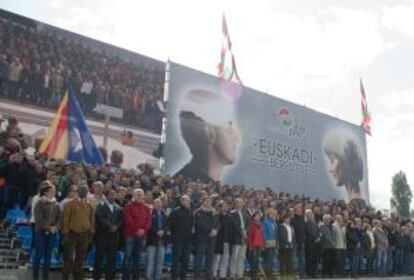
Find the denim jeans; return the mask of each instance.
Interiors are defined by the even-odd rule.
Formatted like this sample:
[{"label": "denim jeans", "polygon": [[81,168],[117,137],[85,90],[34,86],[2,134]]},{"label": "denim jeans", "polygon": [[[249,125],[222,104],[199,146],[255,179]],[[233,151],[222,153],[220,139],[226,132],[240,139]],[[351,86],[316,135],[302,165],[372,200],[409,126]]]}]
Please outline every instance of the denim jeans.
[{"label": "denim jeans", "polygon": [[39,275],[39,271],[41,259],[43,258],[43,268],[42,275],[44,279],[48,279],[49,270],[51,255],[54,243],[56,238],[56,234],[50,234],[45,231],[41,230],[36,232],[35,237],[35,253],[33,265],[33,279],[37,279]]},{"label": "denim jeans", "polygon": [[393,271],[398,274],[404,273],[403,272],[404,257],[404,253],[403,249],[395,249],[394,254],[394,267]]},{"label": "denim jeans", "polygon": [[386,275],[387,271],[387,259],[388,255],[386,250],[377,250],[376,253],[376,264],[377,272],[378,276],[382,277]]},{"label": "denim jeans", "polygon": [[148,280],[157,280],[161,279],[162,274],[162,270],[164,261],[165,249],[165,248],[163,244],[158,246],[149,245],[146,250],[147,257],[146,276]]},{"label": "denim jeans", "polygon": [[249,249],[249,255],[250,271],[250,275],[252,280],[254,280],[258,279],[257,274],[258,274],[258,270],[260,257],[260,253],[261,253],[260,249],[256,248],[251,248],[253,249]]},{"label": "denim jeans", "polygon": [[137,236],[131,237],[125,237],[125,252],[123,264],[123,273],[122,280],[129,280],[131,272],[132,270],[132,280],[139,280],[139,274],[140,258],[142,250],[144,246],[144,239]]},{"label": "denim jeans", "polygon": [[394,263],[393,261],[394,249],[390,248],[387,251],[387,261],[386,265],[387,271],[385,271],[389,274],[392,274],[393,270]]},{"label": "denim jeans", "polygon": [[347,253],[346,249],[335,249],[336,269],[335,269],[338,274],[343,275],[345,272],[346,265]]},{"label": "denim jeans", "polygon": [[171,272],[172,280],[177,280],[179,276],[182,280],[186,279],[187,272],[188,268],[190,251],[190,247],[191,243],[189,239],[184,241],[173,241],[172,252],[172,261]]},{"label": "denim jeans", "polygon": [[305,273],[305,259],[304,244],[297,244],[295,247],[295,255],[297,262],[296,262],[297,264],[296,271],[298,271],[300,276],[303,276]]},{"label": "denim jeans", "polygon": [[352,276],[357,274],[359,270],[360,266],[361,258],[361,249],[357,248],[351,251],[351,274]]},{"label": "denim jeans", "polygon": [[213,263],[213,277],[220,278],[226,278],[228,270],[229,264],[230,244],[225,242],[223,245],[223,253],[221,254],[217,254],[214,256]]},{"label": "denim jeans", "polygon": [[[196,278],[201,276],[201,272],[203,269],[204,266],[205,267],[205,277],[202,277],[202,279],[207,279],[207,280],[212,278],[212,269],[214,253],[215,243],[215,238],[210,237],[205,240],[196,244],[195,268],[195,276]],[[203,264],[203,260],[205,260],[205,266]]]},{"label": "denim jeans", "polygon": [[268,276],[272,274],[274,270],[274,262],[277,248],[267,248],[265,249],[264,250],[264,261],[263,259],[264,266],[264,270],[266,274]]},{"label": "denim jeans", "polygon": [[230,269],[230,277],[235,278],[242,278],[244,274],[244,263],[246,256],[246,249],[247,249],[246,245],[233,245],[232,248],[231,262]]}]

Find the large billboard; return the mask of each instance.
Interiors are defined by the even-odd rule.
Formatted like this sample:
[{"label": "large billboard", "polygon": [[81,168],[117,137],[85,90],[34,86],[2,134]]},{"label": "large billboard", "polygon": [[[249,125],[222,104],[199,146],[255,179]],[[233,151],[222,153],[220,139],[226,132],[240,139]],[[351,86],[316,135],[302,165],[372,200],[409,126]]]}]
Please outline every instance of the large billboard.
[{"label": "large billboard", "polygon": [[241,88],[235,85],[225,85],[217,78],[171,62],[169,79],[166,127],[165,131],[166,141],[164,148],[164,173],[175,176],[182,175],[190,179],[203,181],[218,180],[225,184],[243,185],[247,187],[270,188],[278,192],[284,191],[294,194],[305,194],[314,198],[329,199],[336,198],[357,204],[369,201],[365,134],[360,127],[264,93],[245,87]]}]

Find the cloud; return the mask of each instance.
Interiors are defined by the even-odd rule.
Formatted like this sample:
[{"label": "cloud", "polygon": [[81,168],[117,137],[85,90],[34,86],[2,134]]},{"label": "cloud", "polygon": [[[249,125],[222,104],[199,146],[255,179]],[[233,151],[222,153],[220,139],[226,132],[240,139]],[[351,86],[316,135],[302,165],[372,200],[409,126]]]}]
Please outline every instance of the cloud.
[{"label": "cloud", "polygon": [[386,29],[388,28],[394,31],[400,32],[411,37],[414,37],[414,31],[412,27],[414,26],[414,1],[406,1],[406,3],[400,4],[396,6],[384,8],[384,15],[382,19],[382,23]]}]

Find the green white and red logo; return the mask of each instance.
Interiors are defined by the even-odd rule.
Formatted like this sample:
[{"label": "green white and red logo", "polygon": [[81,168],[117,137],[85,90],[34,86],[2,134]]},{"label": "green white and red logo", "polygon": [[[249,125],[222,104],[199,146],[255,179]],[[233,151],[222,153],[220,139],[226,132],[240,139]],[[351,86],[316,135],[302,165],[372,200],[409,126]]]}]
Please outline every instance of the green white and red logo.
[{"label": "green white and red logo", "polygon": [[289,129],[295,123],[293,114],[290,112],[288,108],[284,107],[283,107],[279,109],[277,115],[279,122],[284,128]]},{"label": "green white and red logo", "polygon": [[282,107],[277,110],[277,118],[279,123],[289,136],[298,139],[302,140],[305,136],[306,134],[306,130],[304,126],[296,122],[293,112],[286,107]]}]

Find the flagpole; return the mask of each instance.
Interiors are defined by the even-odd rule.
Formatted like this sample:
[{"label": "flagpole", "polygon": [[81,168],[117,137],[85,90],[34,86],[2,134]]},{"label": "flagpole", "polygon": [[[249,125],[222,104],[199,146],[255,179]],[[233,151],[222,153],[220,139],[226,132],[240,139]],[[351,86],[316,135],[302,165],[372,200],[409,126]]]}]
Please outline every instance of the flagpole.
[{"label": "flagpole", "polygon": [[107,149],[108,139],[109,126],[110,120],[110,116],[109,114],[105,114],[105,120],[104,133],[103,142],[103,146],[105,150]]},{"label": "flagpole", "polygon": [[[169,91],[170,75],[170,60],[168,57],[165,68],[165,77],[164,90],[164,94],[163,98],[164,104],[168,104],[165,107],[165,111],[162,120],[162,121],[161,144],[163,148],[166,142],[166,131],[168,108]],[[163,149],[160,158],[160,170],[161,174],[164,174],[165,165],[165,161]]]}]

